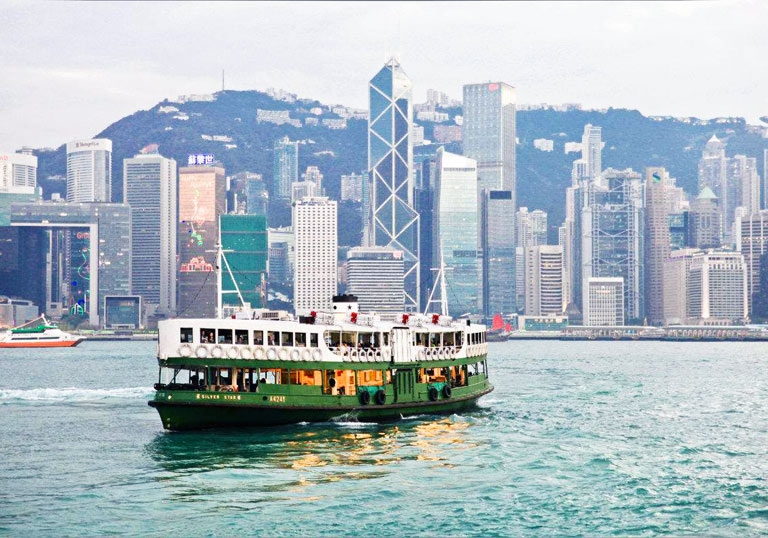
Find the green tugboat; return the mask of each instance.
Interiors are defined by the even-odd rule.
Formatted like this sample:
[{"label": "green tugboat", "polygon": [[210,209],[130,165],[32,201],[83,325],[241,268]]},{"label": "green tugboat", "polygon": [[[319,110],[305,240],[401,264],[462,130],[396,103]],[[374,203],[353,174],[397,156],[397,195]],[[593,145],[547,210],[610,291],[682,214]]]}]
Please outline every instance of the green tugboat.
[{"label": "green tugboat", "polygon": [[174,319],[160,322],[158,348],[159,377],[154,398],[147,403],[159,411],[164,429],[180,430],[238,426],[259,426],[340,420],[390,421],[411,415],[456,413],[476,405],[478,398],[494,390],[488,379],[486,356],[485,327],[441,315],[402,314],[395,322],[382,320],[375,314],[358,314],[355,296],[334,296],[332,313],[315,313],[295,319],[284,312],[264,311],[241,312],[229,319]]}]

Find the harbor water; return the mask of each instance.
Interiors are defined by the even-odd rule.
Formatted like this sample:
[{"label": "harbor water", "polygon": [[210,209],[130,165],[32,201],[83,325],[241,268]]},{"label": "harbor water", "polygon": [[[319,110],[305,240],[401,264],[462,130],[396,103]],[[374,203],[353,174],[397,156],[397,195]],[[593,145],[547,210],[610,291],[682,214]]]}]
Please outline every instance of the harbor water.
[{"label": "harbor water", "polygon": [[768,534],[768,343],[578,342],[522,341],[490,344],[489,369],[496,391],[482,399],[476,412],[445,417],[424,416],[383,425],[354,422],[354,417],[340,417],[337,422],[261,429],[171,433],[163,431],[156,411],[146,405],[157,376],[154,342],[86,342],[76,349],[0,350],[0,535],[22,536],[121,535],[147,536],[312,535],[346,536],[691,535],[743,536]]}]

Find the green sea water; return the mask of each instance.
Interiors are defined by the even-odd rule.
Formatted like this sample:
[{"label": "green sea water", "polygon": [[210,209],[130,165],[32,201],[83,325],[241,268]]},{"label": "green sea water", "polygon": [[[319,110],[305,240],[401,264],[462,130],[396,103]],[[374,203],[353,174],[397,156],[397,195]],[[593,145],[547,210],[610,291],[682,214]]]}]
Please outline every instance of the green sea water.
[{"label": "green sea water", "polygon": [[482,399],[476,412],[445,417],[423,416],[387,425],[343,422],[260,429],[173,433],[163,431],[157,413],[146,404],[157,376],[153,343],[86,342],[76,349],[0,351],[0,534],[14,536],[101,536],[110,534],[144,536],[316,535],[339,536],[423,536],[766,535],[768,524],[768,345],[755,343],[570,342],[528,341],[490,344],[489,369],[496,391]]}]

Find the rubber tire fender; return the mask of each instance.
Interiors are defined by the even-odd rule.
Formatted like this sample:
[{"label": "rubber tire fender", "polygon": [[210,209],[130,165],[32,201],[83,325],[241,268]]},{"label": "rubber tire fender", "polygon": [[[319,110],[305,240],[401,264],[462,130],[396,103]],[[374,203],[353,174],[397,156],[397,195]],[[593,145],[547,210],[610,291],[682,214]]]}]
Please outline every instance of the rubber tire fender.
[{"label": "rubber tire fender", "polygon": [[369,404],[371,399],[370,392],[366,390],[363,390],[360,394],[359,398],[362,405],[367,405]]},{"label": "rubber tire fender", "polygon": [[384,405],[386,402],[386,392],[382,389],[381,389],[376,392],[375,397],[375,401],[377,405]]},{"label": "rubber tire fender", "polygon": [[445,399],[450,399],[452,394],[452,390],[450,385],[446,384],[443,388],[442,392]]},{"label": "rubber tire fender", "polygon": [[439,394],[437,388],[433,387],[430,387],[428,391],[428,396],[430,401],[436,401],[438,398]]}]

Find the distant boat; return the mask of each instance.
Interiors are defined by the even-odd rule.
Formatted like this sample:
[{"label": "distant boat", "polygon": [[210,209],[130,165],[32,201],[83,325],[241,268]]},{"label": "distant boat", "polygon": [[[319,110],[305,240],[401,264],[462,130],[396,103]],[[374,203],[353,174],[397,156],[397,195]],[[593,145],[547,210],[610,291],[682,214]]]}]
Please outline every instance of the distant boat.
[{"label": "distant boat", "polygon": [[61,330],[46,319],[45,316],[40,316],[34,320],[22,325],[0,333],[0,348],[37,348],[60,347],[72,347],[76,346],[86,338],[75,336]]}]

